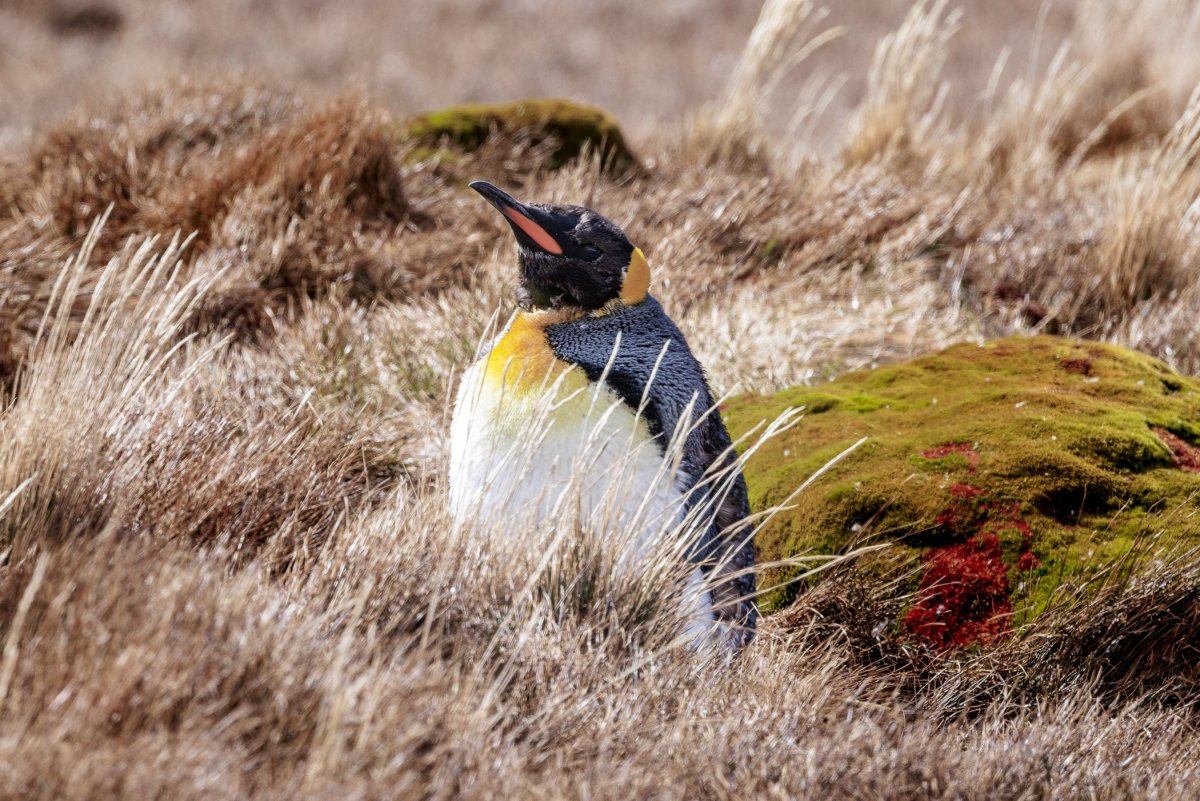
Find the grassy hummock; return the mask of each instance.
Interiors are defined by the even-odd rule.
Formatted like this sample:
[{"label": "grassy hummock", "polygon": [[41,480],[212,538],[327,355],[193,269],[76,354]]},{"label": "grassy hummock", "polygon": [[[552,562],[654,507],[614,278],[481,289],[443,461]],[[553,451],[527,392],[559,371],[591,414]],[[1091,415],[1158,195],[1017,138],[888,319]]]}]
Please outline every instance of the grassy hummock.
[{"label": "grassy hummock", "polygon": [[550,98],[533,98],[505,103],[455,105],[411,117],[402,123],[403,137],[426,147],[440,147],[446,145],[468,152],[476,150],[494,133],[528,136],[535,145],[551,139],[553,145],[548,166],[553,169],[562,166],[588,150],[599,153],[604,164],[615,171],[637,166],[638,160],[627,144],[617,119],[600,108],[568,99]]},{"label": "grassy hummock", "polygon": [[[746,475],[756,510],[781,503],[804,479],[863,435],[870,439],[758,534],[758,555],[763,562],[810,552],[840,552],[865,543],[888,540],[897,546],[874,558],[881,567],[913,556],[920,559],[915,598],[897,624],[906,632],[941,648],[995,638],[1044,609],[1053,591],[1067,583],[1079,586],[1100,567],[1128,555],[1140,558],[1200,539],[1200,503],[1200,381],[1179,376],[1161,361],[1117,346],[1037,336],[961,345],[903,364],[850,374],[821,387],[796,387],[769,396],[745,395],[728,402],[724,413],[735,436],[791,407],[804,407],[805,415],[797,426],[764,446],[749,462]],[[797,591],[794,583],[771,591],[763,601],[768,609],[789,604]],[[799,569],[780,569],[762,576],[761,585],[770,586],[795,576]]]}]

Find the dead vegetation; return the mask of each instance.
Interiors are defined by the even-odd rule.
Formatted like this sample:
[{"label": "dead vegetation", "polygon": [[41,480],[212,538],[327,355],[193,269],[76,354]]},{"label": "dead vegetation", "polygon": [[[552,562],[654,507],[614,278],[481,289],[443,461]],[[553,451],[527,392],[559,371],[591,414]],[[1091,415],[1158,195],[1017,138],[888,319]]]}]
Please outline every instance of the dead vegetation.
[{"label": "dead vegetation", "polygon": [[954,15],[945,3],[923,3],[880,51],[870,92],[833,158],[766,134],[771,81],[832,27],[810,4],[778,0],[737,75],[758,87],[752,102],[696,119],[692,133],[637,143],[646,171],[613,176],[588,157],[548,172],[546,148],[521,137],[493,137],[476,153],[454,158],[410,151],[390,124],[401,116],[358,98],[319,99],[240,81],[170,83],[47,127],[0,174],[0,365],[7,388],[0,420],[0,795],[13,798],[156,797],[1000,798],[1193,797],[1200,786],[1196,708],[1200,559],[1189,551],[1112,567],[1103,587],[1069,588],[1035,628],[971,652],[938,658],[882,624],[906,598],[843,565],[765,624],[759,641],[732,665],[679,650],[670,605],[654,607],[670,566],[618,579],[597,571],[594,555],[571,548],[536,549],[543,533],[518,517],[455,530],[446,514],[444,410],[456,378],[497,310],[511,302],[511,246],[500,221],[460,186],[486,176],[530,199],[590,204],[624,225],[655,267],[655,287],[722,391],[786,386],[984,335],[1043,330],[1113,339],[1161,356],[1187,372],[1200,371],[1196,135],[1200,70],[1183,35],[1196,12],[1171,0],[1142,4],[1145,14],[1177,13],[1181,26],[1151,25],[1129,8],[1109,24],[1090,16],[1054,63],[989,94],[967,121],[941,110]]}]

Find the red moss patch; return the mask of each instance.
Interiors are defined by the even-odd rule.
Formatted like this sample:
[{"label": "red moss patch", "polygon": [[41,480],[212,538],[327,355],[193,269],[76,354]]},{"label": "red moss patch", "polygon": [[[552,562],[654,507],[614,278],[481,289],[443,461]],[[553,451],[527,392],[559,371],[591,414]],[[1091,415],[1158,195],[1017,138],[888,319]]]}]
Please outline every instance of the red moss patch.
[{"label": "red moss patch", "polygon": [[1068,372],[1074,373],[1086,376],[1090,376],[1092,371],[1092,359],[1085,357],[1064,359],[1060,361],[1060,367]]},{"label": "red moss patch", "polygon": [[904,619],[905,630],[939,650],[992,640],[1008,632],[1011,613],[1007,576],[1008,568],[1002,559],[999,540],[993,533],[975,537],[967,542],[933,549],[925,555],[925,571],[920,582],[920,600],[909,610]]},{"label": "red moss patch", "polygon": [[[937,517],[937,527],[948,534],[966,540],[930,549],[924,556],[924,570],[919,587],[918,598],[903,619],[904,628],[910,634],[941,650],[994,640],[1010,631],[1012,611],[1008,576],[1011,569],[1025,572],[1039,567],[1041,562],[1032,551],[1033,533],[1019,503],[991,499],[985,490],[965,483],[956,483],[951,487],[948,505]],[[1012,566],[1003,560],[1000,534],[1020,536],[1020,549]]]},{"label": "red moss patch", "polygon": [[1193,473],[1200,473],[1200,449],[1188,443],[1165,429],[1155,427],[1154,432],[1167,446],[1171,450],[1173,464],[1176,468]]},{"label": "red moss patch", "polygon": [[1029,571],[1041,566],[1041,561],[1030,549],[1019,555],[1016,565],[1017,569],[1021,571]]},{"label": "red moss patch", "polygon": [[955,454],[964,456],[967,460],[969,473],[974,474],[980,459],[979,453],[975,451],[972,445],[967,443],[946,443],[921,453],[921,457],[932,460],[939,460]]},{"label": "red moss patch", "polygon": [[939,528],[956,535],[967,535],[978,528],[979,507],[976,502],[979,497],[985,493],[982,489],[961,483],[956,483],[951,488],[950,492],[951,498],[949,504],[936,518],[936,524]]}]

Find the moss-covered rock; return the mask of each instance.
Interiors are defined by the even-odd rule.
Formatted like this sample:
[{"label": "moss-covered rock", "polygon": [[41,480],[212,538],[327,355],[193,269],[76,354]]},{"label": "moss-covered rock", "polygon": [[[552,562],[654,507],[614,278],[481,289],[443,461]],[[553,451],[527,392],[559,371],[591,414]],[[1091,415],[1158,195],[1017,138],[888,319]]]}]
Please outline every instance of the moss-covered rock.
[{"label": "moss-covered rock", "polygon": [[[728,402],[724,413],[735,436],[791,407],[804,407],[805,415],[797,426],[764,446],[748,465],[747,478],[755,510],[780,503],[807,477],[862,436],[870,438],[761,531],[757,543],[761,561],[811,552],[840,552],[880,538],[897,544],[875,559],[920,556],[917,599],[897,624],[937,646],[963,644],[997,635],[1043,608],[1050,593],[1065,581],[1080,583],[1096,568],[1152,541],[1156,548],[1200,541],[1200,381],[1179,376],[1159,360],[1115,346],[1042,337],[962,345],[904,364],[851,374],[821,387],[789,389],[770,396],[745,395]],[[795,591],[794,584],[764,598],[767,609],[787,604]],[[784,569],[761,577],[766,587],[797,573]]]},{"label": "moss-covered rock", "polygon": [[600,153],[607,168],[621,170],[636,166],[638,162],[628,145],[616,119],[602,109],[567,99],[539,98],[496,104],[467,104],[448,107],[409,118],[402,123],[402,136],[424,147],[440,147],[446,145],[468,152],[478,149],[491,134],[526,135],[535,143],[553,140],[550,167],[556,168],[579,156],[586,149]]}]

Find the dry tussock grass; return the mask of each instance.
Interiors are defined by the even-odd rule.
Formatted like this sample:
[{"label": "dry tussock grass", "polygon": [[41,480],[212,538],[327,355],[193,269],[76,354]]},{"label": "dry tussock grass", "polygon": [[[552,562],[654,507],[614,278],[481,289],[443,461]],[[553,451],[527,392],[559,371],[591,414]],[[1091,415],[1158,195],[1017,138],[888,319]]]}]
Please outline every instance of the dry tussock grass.
[{"label": "dry tussock grass", "polygon": [[391,139],[388,114],[355,97],[323,102],[241,82],[171,85],[45,129],[0,176],[0,359],[7,388],[0,424],[0,794],[9,797],[446,797],[1177,798],[1196,796],[1200,559],[1193,551],[1111,570],[1105,587],[1070,588],[1036,626],[978,651],[938,658],[882,625],[904,601],[890,584],[840,564],[787,611],[765,621],[758,641],[734,662],[681,650],[668,586],[679,565],[664,557],[637,573],[613,571],[604,542],[514,516],[455,528],[446,510],[446,405],[458,373],[509,298],[512,248],[500,220],[460,189],[465,178],[492,177],[531,199],[591,204],[624,225],[655,266],[656,289],[709,369],[717,392],[784,387],[983,335],[1049,329],[1130,343],[1196,372],[1200,284],[1196,271],[1196,121],[1200,103],[1178,88],[1200,78],[1160,72],[1183,39],[1150,24],[1129,32],[1140,44],[1064,56],[1033,80],[997,90],[969,125],[937,113],[951,9],[925,3],[880,51],[876,80],[836,159],[793,152],[763,134],[771,80],[827,27],[810,5],[781,0],[768,9],[741,74],[760,86],[732,115],[697,119],[697,134],[646,143],[647,172],[613,177],[586,159],[549,174],[540,148],[504,138],[460,159],[419,159]]},{"label": "dry tussock grass", "polygon": [[390,138],[381,115],[351,96],[308,109],[286,95],[259,87],[203,83],[172,86],[135,98],[106,115],[81,117],[47,131],[34,143],[27,163],[13,168],[6,179],[13,216],[4,233],[11,247],[37,251],[40,269],[21,269],[3,291],[24,303],[25,319],[14,323],[27,333],[46,301],[36,293],[102,212],[109,218],[90,254],[99,266],[132,235],[149,236],[183,230],[194,234],[191,253],[216,257],[197,262],[199,271],[224,270],[227,280],[197,314],[201,328],[231,318],[249,332],[269,327],[278,308],[302,295],[318,296],[339,283],[354,291],[373,293],[419,277],[391,271],[386,246],[395,227],[417,223],[404,198]]},{"label": "dry tussock grass", "polygon": [[[353,78],[390,108],[414,111],[466,101],[503,101],[526,96],[574,96],[614,112],[636,137],[678,128],[680,117],[711,99],[733,68],[759,13],[759,4],[710,0],[682,0],[642,5],[622,0],[497,3],[490,0],[425,0],[417,6],[380,0],[305,0],[210,0],[202,5],[189,0],[8,0],[0,6],[0,86],[0,151],[17,147],[35,131],[57,121],[79,103],[129,92],[147,81],[235,70],[287,85],[303,84],[336,94]],[[901,23],[909,0],[842,0],[830,6],[830,25],[850,26],[855,33],[820,49],[786,90],[794,89],[809,69],[831,75],[850,73],[844,86],[831,100],[835,117],[820,127],[835,134],[867,88],[865,69],[876,40]],[[948,62],[956,72],[985,82],[995,52],[1010,45],[1019,64],[1034,47],[1032,20],[1043,0],[1011,0],[1003,4],[963,0],[968,14]],[[1080,0],[1059,0],[1045,25],[1056,41],[1068,26]],[[771,118],[783,128],[793,110],[790,102]]]},{"label": "dry tussock grass", "polygon": [[901,27],[880,42],[869,72],[867,94],[862,104],[854,130],[843,150],[843,160],[848,164],[859,164],[881,158],[900,160],[919,142],[928,142],[940,132],[937,128],[945,87],[939,83],[949,44],[955,33],[960,15],[958,11],[948,12],[948,0],[920,1],[913,5]]}]

